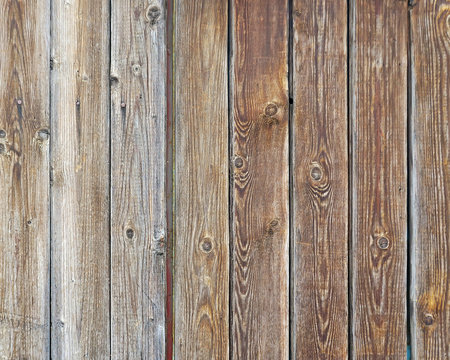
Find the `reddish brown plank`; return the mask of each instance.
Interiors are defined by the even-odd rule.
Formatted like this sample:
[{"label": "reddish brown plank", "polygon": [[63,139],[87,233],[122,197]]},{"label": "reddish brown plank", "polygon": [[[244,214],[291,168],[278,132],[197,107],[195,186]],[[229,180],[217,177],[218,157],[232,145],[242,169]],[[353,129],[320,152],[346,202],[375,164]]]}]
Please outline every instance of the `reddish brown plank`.
[{"label": "reddish brown plank", "polygon": [[0,217],[0,359],[41,359],[49,357],[49,251],[50,241],[49,184],[49,109],[50,17],[50,0],[37,1],[0,0],[0,184],[1,204]]},{"label": "reddish brown plank", "polygon": [[248,0],[232,0],[232,38],[231,81],[230,86],[232,102],[233,154],[233,281],[232,296],[233,322],[232,327],[233,359],[288,359],[288,332],[288,294],[289,202],[288,115],[289,111],[287,70],[288,66],[288,4],[286,0],[276,2],[269,0],[254,1]]},{"label": "reddish brown plank", "polygon": [[450,167],[449,163],[450,145],[449,123],[450,103],[450,1],[440,0],[421,1],[416,2],[411,11],[411,116],[411,155],[412,160],[411,183],[411,240],[412,244],[411,259],[412,328],[411,333],[413,359],[446,359],[450,357],[450,197]]},{"label": "reddish brown plank", "polygon": [[228,359],[229,353],[229,310],[229,274],[228,167],[228,109],[227,76],[227,28],[228,10],[227,1],[217,0],[177,0],[175,6],[174,68],[175,168],[175,214],[174,303],[174,359]]},{"label": "reddish brown plank", "polygon": [[408,5],[406,1],[377,0],[373,1],[355,0],[351,2],[351,89],[350,93],[351,109],[353,160],[352,179],[352,262],[353,276],[352,281],[353,359],[406,359],[406,249],[407,213],[406,209],[407,107],[407,56],[408,34]]},{"label": "reddish brown plank", "polygon": [[347,295],[348,192],[347,103],[347,1],[316,0],[312,1],[295,0],[293,6],[293,110],[292,131],[293,215],[293,298],[293,347],[292,351],[294,359],[343,359],[347,357],[348,302]]}]

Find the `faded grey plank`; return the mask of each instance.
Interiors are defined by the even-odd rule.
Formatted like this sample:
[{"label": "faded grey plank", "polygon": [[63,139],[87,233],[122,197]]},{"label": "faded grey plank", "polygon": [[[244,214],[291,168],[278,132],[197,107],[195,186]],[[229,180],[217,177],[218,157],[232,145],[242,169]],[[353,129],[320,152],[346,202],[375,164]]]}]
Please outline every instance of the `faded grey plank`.
[{"label": "faded grey plank", "polygon": [[165,2],[160,0],[145,1],[141,0],[112,2],[111,81],[111,112],[112,118],[111,159],[111,210],[111,343],[112,359],[165,359],[165,262],[166,256],[165,169],[166,75],[166,20]]},{"label": "faded grey plank", "polygon": [[52,358],[57,359],[109,359],[110,300],[109,267],[110,260],[109,215],[109,13],[109,0],[94,1],[86,0],[68,1],[53,1],[52,14],[52,70],[51,92],[52,143],[51,148],[53,172],[52,183]]},{"label": "faded grey plank", "polygon": [[41,359],[49,356],[49,240],[50,235],[49,218],[49,75],[50,1],[18,1],[0,0],[0,191],[2,202],[0,213],[0,357],[4,359]]},{"label": "faded grey plank", "polygon": [[217,0],[177,0],[175,6],[175,35],[174,39],[175,65],[174,74],[175,110],[175,214],[174,307],[174,359],[228,359],[229,349],[228,337],[229,333],[229,232],[228,209],[228,128],[227,71],[227,22],[228,16],[227,1]]}]

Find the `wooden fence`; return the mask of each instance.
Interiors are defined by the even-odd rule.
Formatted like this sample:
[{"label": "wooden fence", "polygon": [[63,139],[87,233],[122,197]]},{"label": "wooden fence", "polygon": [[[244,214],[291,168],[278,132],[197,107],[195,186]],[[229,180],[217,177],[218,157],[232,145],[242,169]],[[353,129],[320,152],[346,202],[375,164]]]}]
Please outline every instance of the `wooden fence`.
[{"label": "wooden fence", "polygon": [[450,68],[450,4],[449,0],[249,0],[0,0],[0,359],[8,359],[372,359],[450,359],[450,171],[449,160]]}]

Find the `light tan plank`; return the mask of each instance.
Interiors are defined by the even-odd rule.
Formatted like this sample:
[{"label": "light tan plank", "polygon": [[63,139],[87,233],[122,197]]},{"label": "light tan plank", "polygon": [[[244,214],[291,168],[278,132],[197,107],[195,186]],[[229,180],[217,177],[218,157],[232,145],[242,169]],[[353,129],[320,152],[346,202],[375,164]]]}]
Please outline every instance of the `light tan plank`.
[{"label": "light tan plank", "polygon": [[406,1],[377,0],[373,1],[353,0],[351,4],[351,88],[352,164],[352,277],[352,321],[353,329],[352,350],[354,359],[406,359],[406,244],[407,222],[406,196],[407,122],[407,80],[408,6]]},{"label": "light tan plank", "polygon": [[347,247],[348,241],[348,165],[347,86],[347,2],[343,0],[334,1],[322,0],[307,1],[295,0],[293,4],[293,117],[292,124],[293,222],[293,315],[293,354],[295,359],[347,359],[348,321]]},{"label": "light tan plank", "polygon": [[111,226],[112,230],[111,269],[111,336],[112,359],[165,359],[165,260],[166,256],[165,189],[165,151],[166,93],[166,14],[164,0],[131,0],[112,2],[111,94],[112,132],[111,144],[112,156],[111,177],[112,197]]},{"label": "light tan plank", "polygon": [[220,0],[177,0],[175,6],[175,36],[174,40],[175,62],[174,74],[175,108],[175,216],[174,303],[174,359],[228,359],[229,349],[228,339],[229,261],[228,178],[228,111],[227,88],[227,2]]},{"label": "light tan plank", "polygon": [[52,14],[52,76],[51,89],[52,95],[51,110],[53,138],[51,150],[53,171],[52,181],[52,358],[57,359],[109,359],[110,327],[109,266],[110,260],[109,231],[109,23],[109,1],[70,0],[62,1],[53,1]]},{"label": "light tan plank", "polygon": [[450,166],[449,162],[450,148],[449,116],[450,108],[450,1],[440,0],[416,1],[411,11],[411,116],[411,158],[412,162],[411,181],[411,265],[412,324],[411,333],[413,359],[450,359]]},{"label": "light tan plank", "polygon": [[231,31],[232,35],[232,64],[230,89],[232,94],[233,158],[233,285],[232,293],[233,321],[232,329],[233,359],[287,359],[289,352],[289,287],[288,282],[289,260],[289,163],[288,147],[289,111],[288,88],[288,2],[267,0],[233,0]]},{"label": "light tan plank", "polygon": [[49,88],[50,28],[50,1],[18,1],[0,0],[0,176],[0,191],[2,202],[0,214],[0,357],[7,359],[41,359],[49,356],[49,228]]}]

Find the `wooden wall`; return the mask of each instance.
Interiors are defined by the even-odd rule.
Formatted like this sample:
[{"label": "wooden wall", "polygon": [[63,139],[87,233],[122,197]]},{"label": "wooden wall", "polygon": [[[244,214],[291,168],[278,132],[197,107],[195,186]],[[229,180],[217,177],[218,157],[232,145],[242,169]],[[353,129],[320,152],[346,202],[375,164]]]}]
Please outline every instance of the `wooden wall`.
[{"label": "wooden wall", "polygon": [[57,0],[0,0],[0,359],[393,359],[450,359],[450,4],[449,0]]}]

